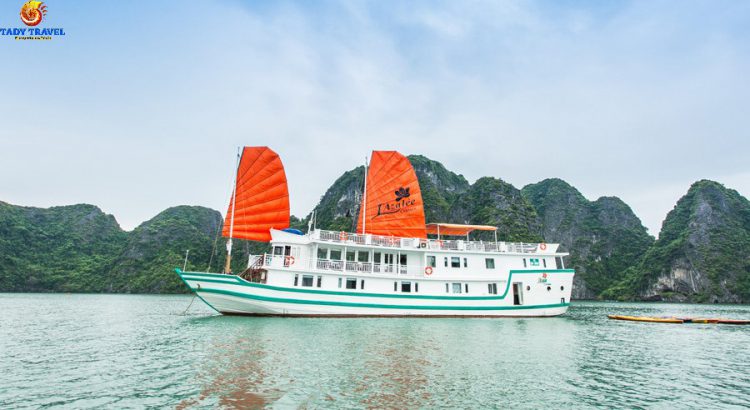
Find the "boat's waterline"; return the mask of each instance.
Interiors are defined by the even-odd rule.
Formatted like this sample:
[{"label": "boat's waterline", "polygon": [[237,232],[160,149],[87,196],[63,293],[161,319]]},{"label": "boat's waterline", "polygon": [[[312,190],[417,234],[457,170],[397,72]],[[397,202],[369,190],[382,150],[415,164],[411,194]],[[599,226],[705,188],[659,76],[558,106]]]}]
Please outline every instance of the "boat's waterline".
[{"label": "boat's waterline", "polygon": [[[391,294],[333,291],[282,287],[251,283],[235,275],[186,272],[175,270],[188,287],[207,304],[220,313],[229,314],[303,316],[388,316],[445,317],[465,316],[476,317],[533,317],[556,316],[566,313],[570,303],[562,299],[559,303],[516,305],[508,296],[512,275],[533,274],[537,271],[510,271],[505,292],[496,296],[443,296],[437,295]],[[573,274],[573,270],[559,270],[558,274]]]}]

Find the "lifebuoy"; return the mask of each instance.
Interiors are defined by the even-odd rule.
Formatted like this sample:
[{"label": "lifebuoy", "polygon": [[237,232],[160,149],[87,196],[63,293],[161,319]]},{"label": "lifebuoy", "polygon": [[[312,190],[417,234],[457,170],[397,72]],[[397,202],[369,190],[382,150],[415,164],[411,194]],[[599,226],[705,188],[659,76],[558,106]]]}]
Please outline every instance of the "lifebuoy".
[{"label": "lifebuoy", "polygon": [[433,271],[432,267],[429,266],[425,268],[425,275],[429,276],[430,275],[434,272]]},{"label": "lifebuoy", "polygon": [[339,235],[339,238],[342,242],[347,240],[347,233],[343,231],[341,231]]},{"label": "lifebuoy", "polygon": [[293,265],[295,262],[295,258],[292,256],[291,255],[287,255],[285,258],[286,265]]},{"label": "lifebuoy", "polygon": [[543,251],[547,249],[547,247],[546,243],[540,243],[539,248],[539,249]]}]

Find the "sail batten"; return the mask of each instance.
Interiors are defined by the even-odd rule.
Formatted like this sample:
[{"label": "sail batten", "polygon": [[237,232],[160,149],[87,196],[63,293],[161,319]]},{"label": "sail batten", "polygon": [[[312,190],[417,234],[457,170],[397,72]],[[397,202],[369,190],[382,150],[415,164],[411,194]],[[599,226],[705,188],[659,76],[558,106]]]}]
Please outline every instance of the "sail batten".
[{"label": "sail batten", "polygon": [[363,197],[357,224],[357,233],[363,233],[363,221],[365,233],[390,236],[426,238],[424,210],[420,187],[414,170],[408,159],[396,151],[373,151],[371,161],[367,169],[366,182],[366,192]]},{"label": "sail batten", "polygon": [[286,177],[282,162],[276,153],[267,147],[244,147],[238,168],[233,198],[230,202],[222,234],[227,238],[232,230],[231,238],[269,242],[271,238],[270,229],[283,229],[289,227],[290,220],[289,197]]}]

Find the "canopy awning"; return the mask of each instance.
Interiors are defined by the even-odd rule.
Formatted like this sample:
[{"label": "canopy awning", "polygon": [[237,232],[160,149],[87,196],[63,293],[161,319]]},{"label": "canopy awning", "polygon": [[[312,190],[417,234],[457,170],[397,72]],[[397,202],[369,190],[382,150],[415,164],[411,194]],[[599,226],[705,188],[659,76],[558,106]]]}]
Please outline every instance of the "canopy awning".
[{"label": "canopy awning", "polygon": [[494,226],[484,225],[468,225],[444,223],[431,223],[426,225],[426,233],[429,234],[441,235],[458,236],[464,236],[475,230],[488,231],[497,231],[498,228]]}]

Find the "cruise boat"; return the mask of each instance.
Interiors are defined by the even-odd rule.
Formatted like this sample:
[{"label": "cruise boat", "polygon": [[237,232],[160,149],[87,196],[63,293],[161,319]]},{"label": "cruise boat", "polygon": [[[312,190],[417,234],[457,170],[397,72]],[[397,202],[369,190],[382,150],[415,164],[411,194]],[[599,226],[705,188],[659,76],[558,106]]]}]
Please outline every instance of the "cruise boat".
[{"label": "cruise boat", "polygon": [[[239,157],[233,192],[224,225],[223,236],[227,237],[227,257],[224,273],[176,271],[185,284],[210,307],[223,314],[301,316],[555,316],[565,313],[569,307],[574,271],[563,266],[564,252],[558,252],[558,244],[536,243],[512,243],[497,240],[497,228],[493,226],[444,223],[426,223],[421,193],[416,174],[407,158],[395,151],[374,151],[367,169],[356,233],[317,229],[312,220],[306,233],[289,228],[289,195],[283,165],[277,154],[267,147],[245,147]],[[270,253],[250,256],[245,270],[237,274],[230,272],[232,238],[270,242]]]}]

